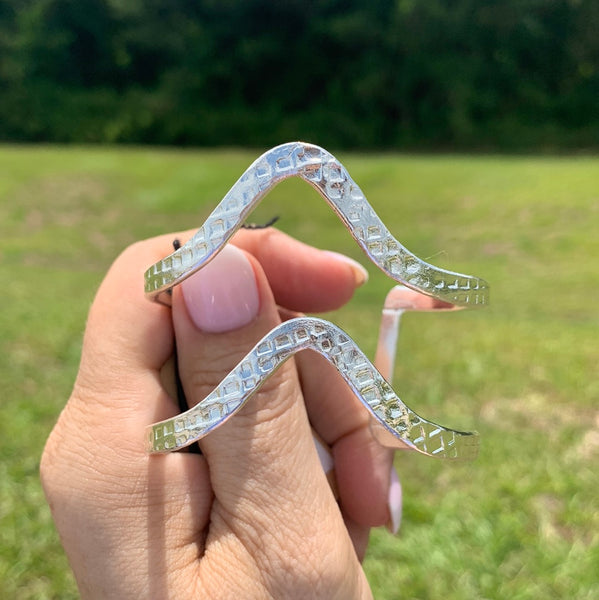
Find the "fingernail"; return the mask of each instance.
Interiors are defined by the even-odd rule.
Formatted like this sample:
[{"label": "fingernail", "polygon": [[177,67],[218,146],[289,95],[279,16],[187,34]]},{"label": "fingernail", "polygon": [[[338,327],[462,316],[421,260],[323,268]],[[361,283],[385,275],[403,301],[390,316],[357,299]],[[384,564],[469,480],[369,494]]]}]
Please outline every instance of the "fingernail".
[{"label": "fingernail", "polygon": [[399,531],[402,517],[402,490],[400,481],[393,465],[392,464],[390,476],[390,483],[388,495],[388,507],[390,516],[390,520],[386,528],[394,535]]},{"label": "fingernail", "polygon": [[259,309],[259,294],[253,268],[242,250],[228,244],[215,258],[198,272],[182,282],[181,287],[188,312],[195,325],[204,332],[215,333],[230,331],[248,324],[257,316]]},{"label": "fingernail", "polygon": [[319,460],[324,471],[327,473],[334,468],[334,463],[331,451],[316,433],[313,430],[313,440],[315,444]]},{"label": "fingernail", "polygon": [[335,258],[340,261],[348,265],[352,268],[357,288],[367,282],[369,277],[368,272],[361,264],[349,257],[343,254],[331,251],[325,251],[324,252],[330,256]]},{"label": "fingernail", "polygon": [[334,461],[332,455],[331,450],[328,446],[318,435],[313,429],[312,431],[313,439],[315,444],[318,456],[323,470],[326,476],[327,480],[335,498],[339,500],[339,493],[336,478]]}]

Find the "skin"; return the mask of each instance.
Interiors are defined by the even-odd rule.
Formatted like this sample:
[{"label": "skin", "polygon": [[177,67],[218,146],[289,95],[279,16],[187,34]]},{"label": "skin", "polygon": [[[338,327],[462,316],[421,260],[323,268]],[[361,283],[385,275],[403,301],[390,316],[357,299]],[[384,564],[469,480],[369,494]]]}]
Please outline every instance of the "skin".
[{"label": "skin", "polygon": [[[196,599],[253,598],[367,599],[372,597],[360,563],[365,551],[370,527],[388,524],[387,496],[392,455],[370,437],[367,416],[337,374],[319,355],[305,352],[287,362],[233,418],[201,441],[202,455],[182,452],[149,457],[144,450],[145,426],[179,412],[165,375],[176,337],[181,378],[190,406],[204,398],[261,336],[297,311],[307,312],[333,310],[348,301],[358,283],[350,266],[272,229],[240,232],[232,242],[247,253],[257,282],[260,300],[258,315],[249,323],[233,331],[207,333],[194,326],[179,288],[174,289],[172,309],[144,299],[141,282],[144,269],[170,252],[173,238],[186,239],[190,234],[172,234],[131,245],[114,263],[101,286],[90,311],[84,339],[80,368],[73,392],[47,442],[41,461],[42,484],[83,599],[116,598]],[[314,449],[311,426],[331,448],[335,461],[339,498],[333,496]]]}]

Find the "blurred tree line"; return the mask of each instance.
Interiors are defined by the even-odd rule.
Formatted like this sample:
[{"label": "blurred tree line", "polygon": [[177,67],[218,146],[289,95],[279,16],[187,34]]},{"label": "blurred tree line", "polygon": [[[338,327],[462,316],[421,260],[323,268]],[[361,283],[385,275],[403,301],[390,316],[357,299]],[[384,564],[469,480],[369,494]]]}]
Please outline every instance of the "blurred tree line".
[{"label": "blurred tree line", "polygon": [[297,137],[333,147],[370,148],[595,149],[599,147],[599,0],[0,0],[0,140],[214,145],[271,145]]}]

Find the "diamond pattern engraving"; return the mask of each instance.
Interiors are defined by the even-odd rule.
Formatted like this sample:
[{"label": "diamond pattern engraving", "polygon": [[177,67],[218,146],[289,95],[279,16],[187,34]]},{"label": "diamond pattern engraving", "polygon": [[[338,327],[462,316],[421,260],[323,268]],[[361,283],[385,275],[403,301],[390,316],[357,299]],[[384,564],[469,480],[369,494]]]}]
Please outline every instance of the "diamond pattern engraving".
[{"label": "diamond pattern engraving", "polygon": [[145,293],[152,298],[169,304],[168,290],[204,265],[220,251],[268,191],[281,181],[296,175],[313,186],[329,204],[373,263],[394,280],[416,290],[461,307],[486,305],[488,298],[488,285],[483,279],[450,272],[427,263],[413,254],[394,238],[367,201],[363,193],[340,162],[323,148],[300,142],[291,142],[271,149],[258,158],[232,187],[191,240],[145,272]]},{"label": "diamond pattern engraving", "polygon": [[478,434],[455,431],[423,419],[402,402],[392,388],[353,341],[343,331],[333,324],[317,318],[302,317],[287,321],[270,331],[206,398],[186,412],[173,418],[150,426],[148,430],[148,451],[153,452],[166,452],[178,449],[197,441],[238,411],[287,358],[304,349],[316,350],[333,364],[376,422],[392,435],[383,442],[391,447],[403,447],[406,443],[413,449],[430,456],[453,459],[474,458],[478,448]]}]

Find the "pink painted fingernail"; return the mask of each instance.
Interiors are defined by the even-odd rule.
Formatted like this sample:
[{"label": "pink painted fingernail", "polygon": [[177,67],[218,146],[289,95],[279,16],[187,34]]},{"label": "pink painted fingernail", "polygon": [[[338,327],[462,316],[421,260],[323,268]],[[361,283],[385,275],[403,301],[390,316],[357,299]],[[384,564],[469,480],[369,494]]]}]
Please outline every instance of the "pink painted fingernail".
[{"label": "pink painted fingernail", "polygon": [[390,520],[386,528],[394,535],[399,531],[402,517],[402,488],[396,470],[392,464],[390,476],[390,483],[388,495],[388,507],[390,516]]},{"label": "pink painted fingernail", "polygon": [[349,257],[343,254],[336,252],[326,250],[322,252],[324,252],[330,256],[346,264],[351,267],[354,275],[355,282],[358,287],[362,285],[367,282],[369,277],[368,272],[361,264]]},{"label": "pink painted fingernail", "polygon": [[186,306],[192,320],[199,330],[210,333],[218,333],[234,330],[250,323],[258,314],[260,305],[258,288],[253,268],[243,251],[231,245],[227,245],[213,260],[198,272],[183,281],[181,285]]}]

